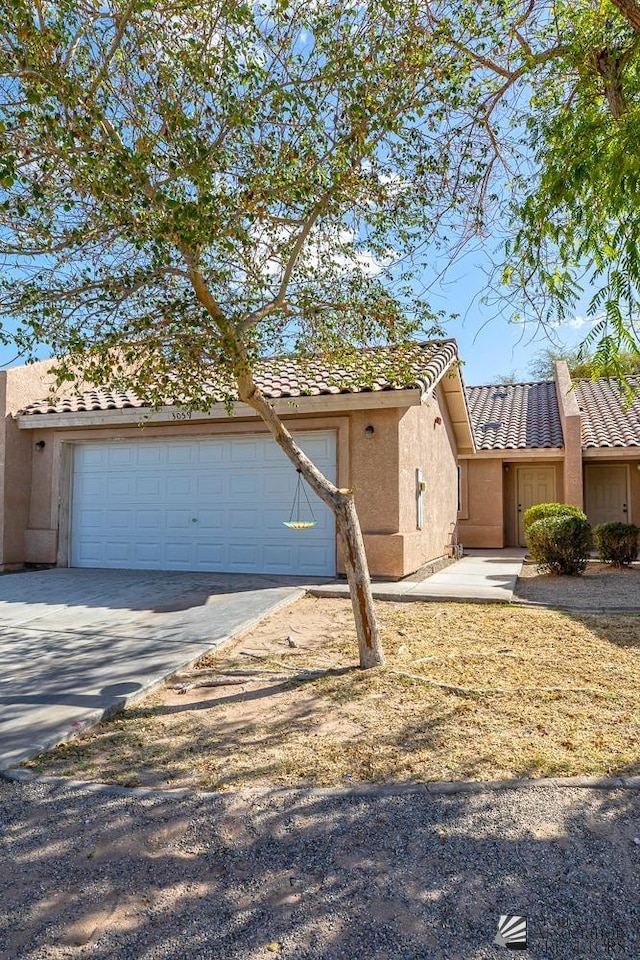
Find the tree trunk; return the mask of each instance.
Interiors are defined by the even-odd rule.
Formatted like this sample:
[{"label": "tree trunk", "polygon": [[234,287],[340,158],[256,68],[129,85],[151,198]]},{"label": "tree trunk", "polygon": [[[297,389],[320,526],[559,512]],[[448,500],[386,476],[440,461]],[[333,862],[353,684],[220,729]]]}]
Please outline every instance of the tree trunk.
[{"label": "tree trunk", "polygon": [[269,428],[276,441],[313,490],[331,509],[335,517],[338,534],[343,547],[345,566],[352,604],[358,641],[360,667],[364,669],[383,664],[384,660],[379,629],[373,603],[370,578],[361,530],[355,507],[353,491],[339,489],[323,475],[297,444],[272,407],[256,386],[249,370],[244,368],[237,376],[239,397],[254,409]]},{"label": "tree trunk", "polygon": [[385,663],[373,601],[370,578],[361,530],[352,494],[344,496],[343,501],[334,510],[339,535],[342,543],[346,573],[349,586],[359,646],[360,666],[364,669]]},{"label": "tree trunk", "polygon": [[612,0],[613,4],[626,19],[635,31],[640,33],[640,3],[635,0]]}]

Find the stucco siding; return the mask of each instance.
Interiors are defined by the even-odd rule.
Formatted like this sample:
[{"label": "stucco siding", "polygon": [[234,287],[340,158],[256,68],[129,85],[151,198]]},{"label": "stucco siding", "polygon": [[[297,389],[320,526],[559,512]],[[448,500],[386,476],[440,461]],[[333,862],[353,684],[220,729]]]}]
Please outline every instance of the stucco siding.
[{"label": "stucco siding", "polygon": [[[341,410],[339,396],[326,399],[332,412],[304,416],[293,412],[284,418],[292,431],[335,429],[337,436],[337,485],[353,488],[372,575],[383,577],[401,577],[445,553],[457,508],[457,455],[455,439],[446,404],[437,394],[421,407],[373,406],[369,409]],[[47,427],[47,414],[38,415],[38,429],[21,430],[10,414],[49,393],[51,382],[48,362],[6,372],[0,379],[0,397],[6,391],[0,447],[0,458],[6,466],[0,479],[2,493],[3,559],[4,564],[68,562],[70,479],[69,471],[74,445],[83,441],[203,437],[266,432],[266,427],[257,419],[196,420],[146,425],[110,424],[107,411],[100,425]],[[423,528],[417,529],[416,468],[422,469],[427,488],[423,496]],[[343,572],[338,549],[338,571]],[[36,448],[37,441],[44,441],[44,448]]]},{"label": "stucco siding", "polygon": [[[400,421],[399,444],[401,466],[399,488],[401,497],[400,532],[405,533],[405,572],[411,572],[430,560],[446,555],[457,513],[457,448],[446,404],[436,393],[424,406],[406,409]],[[421,531],[417,526],[417,499],[416,468],[421,468],[426,488],[422,496],[423,518]]]},{"label": "stucco siding", "polygon": [[503,468],[501,459],[468,459],[467,464],[467,506],[468,518],[458,520],[458,538],[464,546],[472,548],[500,548],[504,546],[503,487]]}]

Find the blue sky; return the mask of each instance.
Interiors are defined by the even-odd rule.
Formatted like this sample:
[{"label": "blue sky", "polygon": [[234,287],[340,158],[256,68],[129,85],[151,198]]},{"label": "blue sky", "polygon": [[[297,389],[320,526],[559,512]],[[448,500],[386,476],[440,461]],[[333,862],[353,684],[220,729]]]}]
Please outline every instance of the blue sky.
[{"label": "blue sky", "polygon": [[450,268],[445,283],[431,291],[432,307],[459,314],[459,318],[445,325],[445,332],[457,340],[461,358],[464,362],[463,377],[467,385],[478,385],[499,382],[502,377],[515,374],[516,379],[523,381],[534,379],[528,365],[546,348],[556,348],[560,345],[572,347],[578,346],[587,335],[591,327],[585,316],[576,316],[562,326],[547,332],[531,325],[510,323],[506,316],[496,316],[496,309],[481,303],[486,281],[483,270],[484,260],[481,252],[468,256]]},{"label": "blue sky", "polygon": [[[486,267],[489,261],[488,255],[480,249],[468,253],[448,268],[444,282],[432,286],[427,294],[433,311],[443,310],[448,314],[458,314],[459,318],[446,324],[445,334],[458,340],[460,357],[463,361],[463,379],[468,386],[499,382],[506,375],[521,381],[534,379],[529,367],[531,361],[547,347],[557,347],[557,341],[566,346],[577,346],[589,332],[590,324],[582,317],[577,317],[549,333],[557,339],[555,345],[544,331],[533,327],[509,322],[503,311],[501,316],[496,316],[496,309],[481,303],[486,284]],[[23,363],[21,359],[15,359],[16,347],[0,345],[0,366],[5,367]],[[44,349],[39,354],[43,358],[50,354]]]},{"label": "blue sky", "polygon": [[[453,267],[445,284],[431,291],[432,308],[459,314],[460,318],[445,325],[446,334],[457,339],[461,358],[464,362],[463,377],[467,386],[498,382],[502,377],[515,372],[517,380],[533,379],[528,367],[534,357],[551,344],[541,331],[510,323],[503,317],[496,317],[492,309],[479,303],[484,281],[480,258],[467,259]],[[577,345],[586,335],[590,327],[582,319],[553,331],[563,344]],[[23,361],[14,361],[15,347],[0,345],[0,365],[12,366]],[[43,349],[41,356],[48,356]]]}]

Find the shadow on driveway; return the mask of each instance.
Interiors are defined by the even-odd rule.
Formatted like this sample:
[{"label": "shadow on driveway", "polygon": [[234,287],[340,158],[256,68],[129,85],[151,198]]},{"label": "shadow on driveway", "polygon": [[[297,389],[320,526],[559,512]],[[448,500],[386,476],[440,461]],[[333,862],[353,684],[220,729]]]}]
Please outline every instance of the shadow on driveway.
[{"label": "shadow on driveway", "polygon": [[69,737],[160,684],[166,676],[249,628],[282,605],[297,599],[305,592],[293,578],[107,570],[74,570],[54,569],[0,579],[0,771]]}]

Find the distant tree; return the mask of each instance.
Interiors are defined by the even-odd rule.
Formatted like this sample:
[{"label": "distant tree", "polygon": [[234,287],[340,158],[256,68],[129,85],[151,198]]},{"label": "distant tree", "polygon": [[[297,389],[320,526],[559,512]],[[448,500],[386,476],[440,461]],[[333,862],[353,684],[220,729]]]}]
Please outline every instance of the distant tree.
[{"label": "distant tree", "polygon": [[508,385],[509,384],[514,384],[522,381],[521,377],[516,369],[513,369],[503,374],[499,374],[494,378],[496,383]]},{"label": "distant tree", "polygon": [[611,377],[640,375],[640,357],[635,353],[624,351],[619,353],[614,364],[609,367],[601,361],[596,362],[593,357],[579,347],[547,348],[539,353],[529,365],[530,372],[536,379],[545,380],[553,379],[555,374],[555,365],[560,360],[564,360],[567,364],[571,376],[575,379],[585,378],[592,379],[603,377]]}]

